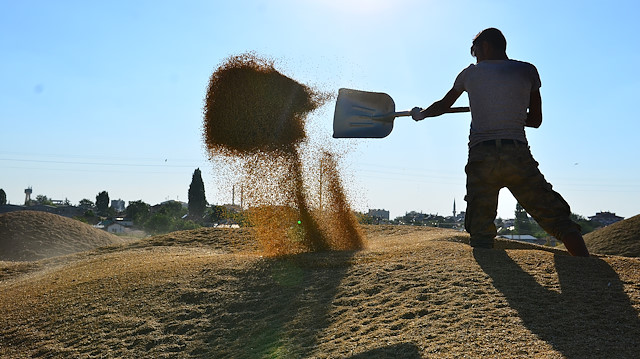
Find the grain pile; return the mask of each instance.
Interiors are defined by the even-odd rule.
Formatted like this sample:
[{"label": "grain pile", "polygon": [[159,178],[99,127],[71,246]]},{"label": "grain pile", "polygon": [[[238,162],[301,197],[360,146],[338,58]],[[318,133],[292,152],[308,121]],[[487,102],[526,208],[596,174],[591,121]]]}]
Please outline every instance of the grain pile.
[{"label": "grain pile", "polygon": [[579,258],[523,243],[516,249],[475,250],[459,242],[468,240],[468,235],[454,230],[413,226],[363,226],[369,243],[363,251],[327,251],[280,257],[266,257],[257,252],[252,230],[204,228],[158,236],[64,258],[26,263],[40,266],[24,268],[24,262],[0,262],[0,358],[317,358],[367,359],[372,358],[546,358],[637,358],[640,350],[640,259],[615,256]]},{"label": "grain pile", "polygon": [[640,215],[635,216],[599,229],[584,236],[585,241],[590,251],[601,254],[615,255],[631,257],[640,257]]},{"label": "grain pile", "polygon": [[330,201],[325,211],[322,198],[314,204],[310,197],[311,182],[315,182],[308,165],[304,165],[301,145],[307,138],[305,123],[307,115],[325,103],[331,96],[299,83],[275,70],[274,61],[268,61],[253,54],[249,53],[228,58],[211,76],[205,99],[203,137],[210,160],[225,156],[235,164],[230,173],[241,183],[243,202],[249,222],[256,230],[256,235],[267,255],[279,255],[313,251],[361,249],[363,238],[343,190],[336,160],[325,160],[332,157],[328,150],[311,149],[314,158],[321,158],[322,173],[326,173],[326,187],[320,179],[319,190],[326,189],[325,201]]},{"label": "grain pile", "polygon": [[76,220],[45,212],[31,211],[17,211],[0,215],[0,261],[31,261],[78,252],[90,250],[98,247],[123,243],[124,241],[118,237]]}]

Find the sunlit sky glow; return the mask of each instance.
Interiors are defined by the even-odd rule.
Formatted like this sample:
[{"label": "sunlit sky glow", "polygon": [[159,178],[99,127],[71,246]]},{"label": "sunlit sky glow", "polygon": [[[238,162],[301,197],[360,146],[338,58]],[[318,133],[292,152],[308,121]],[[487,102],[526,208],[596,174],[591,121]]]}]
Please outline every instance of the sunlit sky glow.
[{"label": "sunlit sky glow", "polygon": [[[202,169],[208,202],[221,204],[232,201],[228,184],[218,184],[219,175],[203,150],[201,134],[203,100],[209,75],[226,57],[250,51],[275,60],[278,70],[303,83],[336,93],[340,86],[388,93],[394,98],[398,111],[426,105],[442,97],[459,72],[473,61],[468,51],[472,37],[486,27],[499,27],[508,39],[507,55],[536,65],[541,75],[544,119],[541,128],[527,130],[527,137],[544,174],[578,214],[588,216],[607,210],[628,218],[640,213],[639,121],[635,103],[640,82],[639,3],[635,1],[530,2],[504,1],[331,0],[317,1],[274,0],[254,1],[62,1],[0,1],[0,185],[12,204],[22,204],[27,186],[36,194],[78,203],[83,197],[92,200],[102,190],[108,191],[111,199],[140,200],[153,204],[169,199],[185,200],[194,168]],[[470,117],[466,114],[448,115],[416,123],[407,118],[397,118],[393,132],[383,140],[331,140],[332,102],[308,118],[319,141],[334,141],[338,147],[351,149],[340,163],[356,209],[385,208],[395,217],[412,210],[450,215],[454,198],[458,211],[464,210],[466,148]],[[501,194],[499,217],[512,218],[516,202],[505,190]],[[466,105],[466,94],[455,105]]]}]

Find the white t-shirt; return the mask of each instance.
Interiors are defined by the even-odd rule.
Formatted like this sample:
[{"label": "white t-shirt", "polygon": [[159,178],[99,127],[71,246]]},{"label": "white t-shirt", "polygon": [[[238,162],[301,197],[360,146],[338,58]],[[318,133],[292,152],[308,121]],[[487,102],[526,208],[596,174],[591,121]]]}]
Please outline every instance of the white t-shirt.
[{"label": "white t-shirt", "polygon": [[487,60],[471,65],[462,71],[457,77],[454,84],[454,88],[460,91],[467,91],[472,118],[469,140],[469,147],[486,140],[505,139],[513,139],[527,143],[524,129],[529,105],[531,90],[541,88],[540,78],[535,66],[529,63],[509,59],[505,60]]}]

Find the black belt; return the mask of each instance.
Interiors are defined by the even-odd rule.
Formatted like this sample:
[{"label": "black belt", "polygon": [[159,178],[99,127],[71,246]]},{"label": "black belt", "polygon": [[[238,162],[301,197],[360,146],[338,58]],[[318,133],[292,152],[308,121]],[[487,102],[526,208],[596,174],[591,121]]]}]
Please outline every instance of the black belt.
[{"label": "black belt", "polygon": [[503,145],[525,145],[527,144],[523,142],[518,140],[510,139],[498,139],[494,140],[488,140],[478,143],[478,145],[487,146],[499,147]]}]

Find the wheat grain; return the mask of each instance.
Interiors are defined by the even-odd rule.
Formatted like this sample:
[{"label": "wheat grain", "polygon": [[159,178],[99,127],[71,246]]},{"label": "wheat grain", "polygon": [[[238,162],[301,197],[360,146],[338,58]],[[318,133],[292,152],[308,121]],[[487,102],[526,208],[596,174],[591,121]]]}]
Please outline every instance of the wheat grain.
[{"label": "wheat grain", "polygon": [[309,193],[309,176],[302,162],[300,145],[306,140],[305,123],[307,115],[325,103],[332,96],[299,83],[277,71],[272,61],[262,59],[251,52],[229,58],[211,75],[205,101],[203,135],[210,160],[222,156],[238,159],[243,164],[232,169],[241,180],[243,202],[249,222],[256,229],[256,236],[267,255],[280,255],[312,251],[335,250],[350,250],[362,248],[363,238],[343,190],[336,161],[327,149],[312,149],[320,156],[323,168],[320,173],[326,173],[328,206],[324,209],[321,199],[317,208],[312,208]]}]

